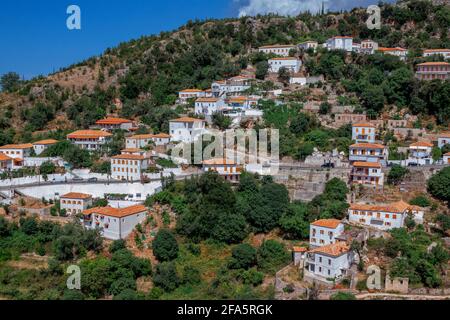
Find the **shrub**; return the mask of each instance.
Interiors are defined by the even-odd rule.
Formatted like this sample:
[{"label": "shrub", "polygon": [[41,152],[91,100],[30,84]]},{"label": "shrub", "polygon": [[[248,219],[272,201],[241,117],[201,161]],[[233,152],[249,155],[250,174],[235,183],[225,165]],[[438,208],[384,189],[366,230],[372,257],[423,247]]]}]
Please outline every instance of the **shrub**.
[{"label": "shrub", "polygon": [[252,245],[246,244],[240,244],[232,249],[232,256],[230,259],[228,266],[232,269],[247,269],[255,265],[256,261],[256,249],[251,246]]},{"label": "shrub", "polygon": [[156,258],[161,262],[174,260],[178,257],[178,253],[179,249],[178,244],[174,236],[170,230],[163,229],[158,232],[152,244],[153,252]]}]

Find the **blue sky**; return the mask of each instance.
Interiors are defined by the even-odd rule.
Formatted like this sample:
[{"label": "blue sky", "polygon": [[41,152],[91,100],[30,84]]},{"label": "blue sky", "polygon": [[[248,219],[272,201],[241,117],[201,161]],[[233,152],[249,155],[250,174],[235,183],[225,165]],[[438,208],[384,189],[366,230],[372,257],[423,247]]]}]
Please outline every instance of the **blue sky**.
[{"label": "blue sky", "polygon": [[[322,0],[162,0],[70,0],[1,0],[0,5],[0,37],[2,45],[0,49],[0,75],[9,71],[15,71],[26,78],[49,73],[92,56],[102,53],[106,48],[116,46],[118,43],[142,36],[176,29],[190,19],[235,17],[245,10],[250,14],[282,9],[293,13],[306,7],[316,7]],[[81,8],[81,30],[68,30],[66,26],[67,7],[74,4]],[[377,3],[373,0],[329,0],[333,8],[347,8],[357,4]]]}]

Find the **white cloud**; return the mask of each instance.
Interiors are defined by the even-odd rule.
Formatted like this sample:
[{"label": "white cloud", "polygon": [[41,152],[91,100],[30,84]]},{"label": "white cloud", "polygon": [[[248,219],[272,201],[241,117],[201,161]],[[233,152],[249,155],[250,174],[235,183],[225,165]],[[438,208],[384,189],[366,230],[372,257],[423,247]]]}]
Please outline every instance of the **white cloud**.
[{"label": "white cloud", "polygon": [[239,16],[253,16],[258,14],[262,14],[275,13],[280,15],[291,16],[297,15],[301,12],[308,10],[312,12],[316,12],[320,11],[322,4],[322,0],[249,0],[248,4],[244,6],[239,9]]}]

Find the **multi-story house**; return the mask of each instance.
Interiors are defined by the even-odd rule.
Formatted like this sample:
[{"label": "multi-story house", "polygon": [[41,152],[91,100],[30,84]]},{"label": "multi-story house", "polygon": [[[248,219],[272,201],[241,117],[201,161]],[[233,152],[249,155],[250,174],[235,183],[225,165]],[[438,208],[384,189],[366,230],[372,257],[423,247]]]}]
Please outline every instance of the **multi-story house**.
[{"label": "multi-story house", "polygon": [[73,215],[81,213],[89,207],[92,206],[93,201],[92,200],[92,196],[89,194],[71,192],[66,194],[65,194],[60,197],[60,208],[66,210],[68,215]]},{"label": "multi-story house", "polygon": [[450,144],[450,132],[446,132],[439,135],[438,140],[438,147],[442,149],[445,145]]},{"label": "multi-story house", "polygon": [[307,252],[305,264],[304,273],[307,278],[317,279],[326,282],[334,282],[335,280],[339,280],[348,275],[348,271],[353,263],[354,259],[354,255],[348,244],[344,242],[338,242],[316,248]]},{"label": "multi-story house", "polygon": [[[337,128],[338,127],[348,124],[360,123],[366,121],[367,119],[366,115],[364,114],[348,113],[336,113],[335,115],[334,124]],[[352,128],[353,141],[354,140],[356,141],[357,135]]]},{"label": "multi-story house", "polygon": [[310,247],[316,247],[328,245],[336,242],[335,238],[341,235],[344,231],[344,226],[340,220],[334,219],[321,219],[323,220],[318,220],[310,224]]},{"label": "multi-story house", "polygon": [[41,154],[47,149],[51,146],[57,144],[58,142],[57,140],[51,139],[46,139],[48,140],[44,140],[38,141],[33,143],[33,148],[36,155],[40,155]]},{"label": "multi-story house", "polygon": [[367,143],[358,143],[350,146],[349,157],[350,162],[378,162],[383,165],[386,165],[388,157],[388,150],[385,146],[381,144]]},{"label": "multi-story house", "polygon": [[381,164],[377,162],[355,162],[352,166],[352,170],[350,174],[350,182],[353,184],[358,184],[372,187],[376,189],[382,189],[384,185],[384,174],[382,170]]},{"label": "multi-story house", "polygon": [[450,63],[444,62],[426,62],[417,65],[416,78],[420,80],[432,80],[436,79],[445,80],[450,79]]},{"label": "multi-story house", "polygon": [[434,162],[432,156],[432,150],[434,146],[432,143],[424,141],[419,141],[410,145],[409,150],[409,157],[408,162],[411,163],[415,163],[419,165],[429,165],[433,163]]},{"label": "multi-story house", "polygon": [[238,75],[240,76],[233,77],[226,80],[221,80],[213,82],[211,86],[211,95],[215,97],[236,96],[242,95],[245,91],[251,88],[251,84],[256,80],[250,76]]},{"label": "multi-story house", "polygon": [[148,212],[147,208],[141,204],[129,207],[120,209],[109,207],[102,207],[89,209],[84,211],[81,221],[84,227],[88,229],[98,229],[105,238],[113,240],[124,239],[135,229],[136,225],[143,222],[147,218]]},{"label": "multi-story house", "polygon": [[328,50],[343,50],[349,52],[353,51],[353,38],[348,36],[335,36],[335,37],[328,39],[326,43]]},{"label": "multi-story house", "polygon": [[406,60],[408,52],[408,50],[403,48],[398,47],[394,48],[390,48],[380,47],[377,51],[383,54],[391,55],[399,57],[402,61]]},{"label": "multi-story house", "polygon": [[0,172],[11,171],[13,168],[13,163],[14,159],[2,153],[0,153]]},{"label": "multi-story house", "polygon": [[21,168],[24,164],[24,158],[26,157],[30,157],[32,153],[33,148],[33,144],[9,144],[11,145],[7,145],[0,147],[0,152],[8,157],[13,159],[12,164],[12,170]]},{"label": "multi-story house", "polygon": [[189,99],[195,99],[206,96],[206,92],[202,90],[196,89],[186,89],[184,90],[179,92],[179,102],[182,104],[187,104]]},{"label": "multi-story house", "polygon": [[203,164],[203,171],[205,172],[212,171],[216,172],[223,177],[228,181],[235,182],[239,181],[239,178],[244,168],[233,160],[221,158],[216,158],[214,159],[204,160],[202,164]]},{"label": "multi-story house", "polygon": [[375,125],[368,123],[356,123],[352,125],[352,140],[353,140],[357,143],[373,143],[375,142],[376,134],[376,129]]},{"label": "multi-story house", "polygon": [[419,220],[423,218],[423,210],[415,206],[412,206],[403,201],[393,203],[378,205],[356,204],[351,204],[348,210],[348,216],[349,222],[368,226],[382,230],[389,230],[395,228],[401,228],[405,225],[405,220],[409,215],[416,220]]},{"label": "multi-story house", "polygon": [[234,108],[241,109],[249,109],[257,107],[258,103],[258,98],[252,97],[242,96],[238,96],[236,97],[232,97],[228,99],[225,101],[227,106],[234,109]]},{"label": "multi-story house", "polygon": [[444,59],[449,59],[450,57],[450,49],[428,49],[423,51],[423,57],[428,57],[436,55],[440,55],[444,57]]},{"label": "multi-story house", "polygon": [[296,49],[296,45],[271,45],[267,46],[263,46],[258,49],[259,52],[262,52],[266,54],[273,54],[286,57],[289,56],[290,51]]},{"label": "multi-story house", "polygon": [[126,149],[141,149],[147,147],[151,143],[152,143],[156,146],[163,146],[169,144],[171,136],[168,134],[164,133],[160,133],[158,134],[144,134],[131,136],[126,138]]},{"label": "multi-story house", "polygon": [[298,43],[298,48],[301,49],[305,50],[312,49],[315,51],[316,51],[318,46],[318,42],[316,41],[306,41],[299,44]]},{"label": "multi-story house", "polygon": [[113,179],[131,181],[140,181],[143,176],[143,171],[149,168],[151,163],[151,158],[146,153],[146,151],[138,149],[126,149],[122,150],[122,154],[115,156],[111,157],[111,174]]},{"label": "multi-story house", "polygon": [[360,50],[361,53],[370,54],[372,54],[379,49],[379,45],[378,43],[374,41],[369,39],[364,39],[366,40],[361,41],[361,45]]},{"label": "multi-story house", "polygon": [[204,134],[206,129],[205,125],[206,121],[205,120],[187,117],[171,120],[169,122],[171,141],[176,142],[181,142],[190,143],[195,141],[199,137]]},{"label": "multi-story house", "polygon": [[225,103],[223,99],[211,97],[212,98],[198,98],[195,102],[195,114],[202,115],[211,116],[215,113],[220,111],[225,107]]},{"label": "multi-story house", "polygon": [[284,57],[282,58],[275,58],[271,59],[268,61],[269,65],[269,70],[274,73],[278,73],[281,68],[286,68],[289,72],[294,73],[298,73],[302,64],[302,61],[294,57]]},{"label": "multi-story house", "polygon": [[103,130],[111,131],[116,130],[127,130],[127,131],[131,130],[134,126],[133,121],[127,119],[119,118],[110,117],[96,121],[96,126]]},{"label": "multi-story house", "polygon": [[108,132],[97,130],[79,130],[67,135],[67,139],[72,143],[78,146],[82,149],[85,149],[91,151],[95,151],[99,150],[108,143],[112,141],[112,134]]}]

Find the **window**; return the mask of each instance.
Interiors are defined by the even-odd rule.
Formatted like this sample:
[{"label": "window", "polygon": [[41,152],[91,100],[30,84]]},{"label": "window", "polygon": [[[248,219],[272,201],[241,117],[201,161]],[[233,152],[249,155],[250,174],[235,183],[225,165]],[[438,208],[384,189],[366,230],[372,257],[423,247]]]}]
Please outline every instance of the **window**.
[{"label": "window", "polygon": [[322,257],[319,257],[319,262],[322,263]]}]

